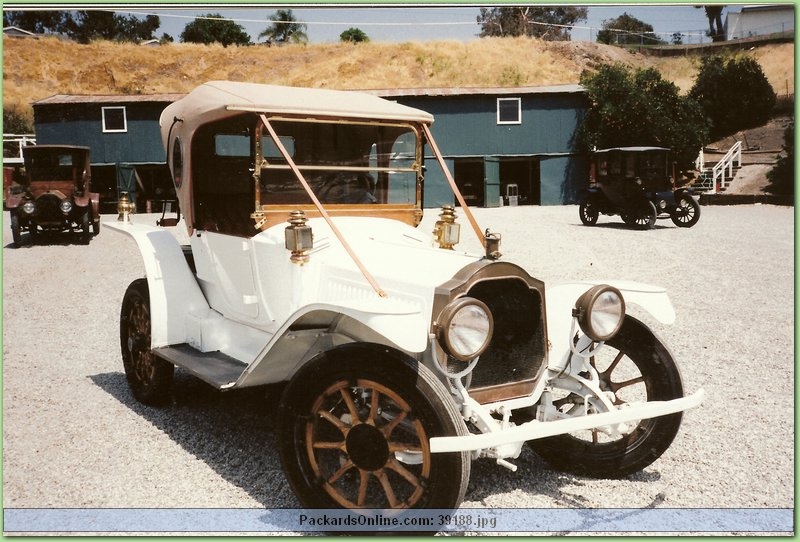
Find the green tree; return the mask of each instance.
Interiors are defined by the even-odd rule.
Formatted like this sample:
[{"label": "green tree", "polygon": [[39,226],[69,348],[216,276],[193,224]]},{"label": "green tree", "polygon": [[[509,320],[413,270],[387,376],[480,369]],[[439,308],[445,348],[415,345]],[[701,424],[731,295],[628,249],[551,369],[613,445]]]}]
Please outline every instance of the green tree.
[{"label": "green tree", "polygon": [[[12,134],[21,135],[34,133],[34,125],[30,108],[26,111],[23,107],[16,103],[4,104],[3,111],[2,129],[4,134]],[[18,156],[19,152],[19,147],[17,142],[9,142],[3,144],[3,157],[9,157]]]},{"label": "green tree", "polygon": [[14,26],[35,33],[41,34],[52,33],[59,33],[64,31],[64,23],[68,14],[68,11],[29,10],[31,11],[3,11],[3,27]]},{"label": "green tree", "polygon": [[572,27],[575,23],[586,20],[588,11],[586,7],[566,6],[546,7],[530,6],[481,8],[480,13],[477,17],[477,22],[481,27],[480,37],[530,36],[550,41],[570,41]]},{"label": "green tree", "polygon": [[360,29],[351,27],[347,30],[343,31],[340,35],[340,41],[345,42],[351,42],[356,43],[369,41],[369,37]]},{"label": "green tree", "polygon": [[597,42],[608,44],[631,45],[658,45],[666,43],[654,34],[652,25],[646,23],[634,17],[627,13],[623,13],[622,15],[614,19],[604,20],[602,24],[602,30],[598,31]]},{"label": "green tree", "polygon": [[621,64],[604,65],[595,73],[583,72],[580,82],[586,89],[590,104],[579,131],[579,137],[586,149],[622,146],[661,146],[671,148],[680,169],[684,171],[691,169],[698,152],[708,140],[708,127],[699,105],[690,98],[681,96],[676,85],[663,79],[659,72],[654,68],[631,70]]},{"label": "green tree", "polygon": [[711,125],[711,136],[715,138],[733,133],[739,130],[761,125],[769,119],[777,100],[775,93],[757,61],[749,56],[737,56],[726,59],[720,56],[703,57],[695,83],[689,92],[689,96],[699,102]]},{"label": "green tree", "polygon": [[308,41],[305,31],[307,26],[303,23],[298,23],[293,14],[291,9],[285,10],[280,9],[268,19],[272,21],[272,24],[259,34],[259,38],[266,37],[268,41],[282,44],[285,43],[304,43]]},{"label": "green tree", "polygon": [[250,36],[247,34],[242,26],[231,20],[223,18],[219,13],[204,15],[187,24],[180,36],[181,42],[206,44],[219,43],[226,47],[229,45],[247,45],[251,44]]},{"label": "green tree", "polygon": [[766,174],[770,184],[766,189],[773,193],[778,194],[793,195],[795,182],[794,171],[795,167],[794,154],[795,139],[794,134],[794,122],[792,121],[784,132],[784,140],[783,149],[785,154],[779,156],[775,166]]},{"label": "green tree", "polygon": [[3,108],[3,125],[2,123],[3,132],[9,134],[30,134],[34,133],[34,126],[31,112],[27,111],[18,104],[5,104]]},{"label": "green tree", "polygon": [[63,22],[63,30],[71,38],[81,43],[88,43],[93,40],[102,39],[116,41],[130,41],[135,42],[154,38],[154,34],[161,24],[158,16],[148,15],[144,20],[131,15],[125,16],[116,14],[112,11],[98,10],[84,10],[75,12],[67,12]]}]

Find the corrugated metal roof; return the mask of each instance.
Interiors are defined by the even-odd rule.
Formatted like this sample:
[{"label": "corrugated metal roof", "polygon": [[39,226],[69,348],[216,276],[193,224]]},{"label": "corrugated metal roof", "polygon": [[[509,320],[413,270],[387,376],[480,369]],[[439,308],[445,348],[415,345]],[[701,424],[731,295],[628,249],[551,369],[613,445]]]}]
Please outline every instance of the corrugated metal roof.
[{"label": "corrugated metal roof", "polygon": [[58,94],[33,102],[33,105],[72,104],[85,104],[90,103],[99,104],[112,103],[116,104],[121,103],[170,103],[182,98],[186,94],[150,94],[128,95],[78,95]]},{"label": "corrugated metal roof", "polygon": [[[523,95],[528,94],[585,93],[585,88],[578,84],[560,85],[516,87],[484,87],[428,88],[393,89],[366,89],[356,91],[385,98],[412,96],[420,97],[431,96]],[[162,94],[114,95],[81,95],[59,94],[33,102],[33,105],[103,103],[145,103],[149,102],[170,103],[185,97],[186,93],[166,93]]]},{"label": "corrugated metal roof", "polygon": [[391,89],[367,89],[360,92],[378,95],[382,97],[425,96],[446,96],[511,95],[540,94],[571,93],[585,93],[585,88],[578,84],[514,87],[477,87],[433,88]]}]

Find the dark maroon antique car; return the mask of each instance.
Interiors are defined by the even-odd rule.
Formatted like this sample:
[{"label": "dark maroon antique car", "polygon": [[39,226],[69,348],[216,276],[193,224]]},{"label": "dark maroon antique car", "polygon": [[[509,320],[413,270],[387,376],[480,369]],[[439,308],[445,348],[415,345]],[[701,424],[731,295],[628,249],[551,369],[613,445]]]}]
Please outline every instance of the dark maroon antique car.
[{"label": "dark maroon antique car", "polygon": [[594,151],[590,167],[590,183],[580,203],[579,212],[582,223],[591,226],[596,224],[600,214],[619,215],[626,224],[645,229],[653,228],[657,218],[670,218],[678,227],[690,227],[696,224],[700,217],[700,208],[690,189],[675,187],[673,165],[670,159],[670,149],[659,147],[619,147]]},{"label": "dark maroon antique car", "polygon": [[57,145],[38,145],[23,147],[24,175],[21,181],[22,191],[8,196],[5,204],[10,213],[10,224],[14,245],[20,247],[23,233],[27,231],[32,238],[42,232],[55,233],[66,232],[79,233],[87,243],[92,234],[97,235],[100,229],[99,194],[90,192],[90,152],[89,147]]}]

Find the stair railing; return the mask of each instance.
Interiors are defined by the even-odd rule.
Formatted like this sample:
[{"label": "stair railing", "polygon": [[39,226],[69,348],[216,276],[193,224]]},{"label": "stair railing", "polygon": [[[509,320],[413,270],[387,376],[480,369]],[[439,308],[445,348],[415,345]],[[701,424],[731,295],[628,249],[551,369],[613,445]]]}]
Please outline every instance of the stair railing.
[{"label": "stair railing", "polygon": [[711,194],[716,193],[718,188],[727,188],[733,177],[733,172],[734,162],[736,162],[736,167],[741,167],[742,144],[738,140],[728,151],[724,156],[712,169],[712,183]]}]

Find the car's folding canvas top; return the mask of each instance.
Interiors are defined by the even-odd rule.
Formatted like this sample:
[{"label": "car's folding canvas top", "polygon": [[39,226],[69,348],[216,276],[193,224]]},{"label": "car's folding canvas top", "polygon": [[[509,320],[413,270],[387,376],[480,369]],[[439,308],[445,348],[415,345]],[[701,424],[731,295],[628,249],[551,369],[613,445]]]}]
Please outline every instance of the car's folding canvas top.
[{"label": "car's folding canvas top", "polygon": [[199,86],[185,97],[167,107],[161,117],[162,130],[168,129],[175,117],[185,118],[187,122],[198,125],[234,114],[239,111],[251,111],[271,114],[300,115],[314,117],[332,117],[358,119],[388,120],[433,123],[433,116],[427,112],[399,104],[370,94],[359,92],[291,87],[226,81],[212,81]]}]

